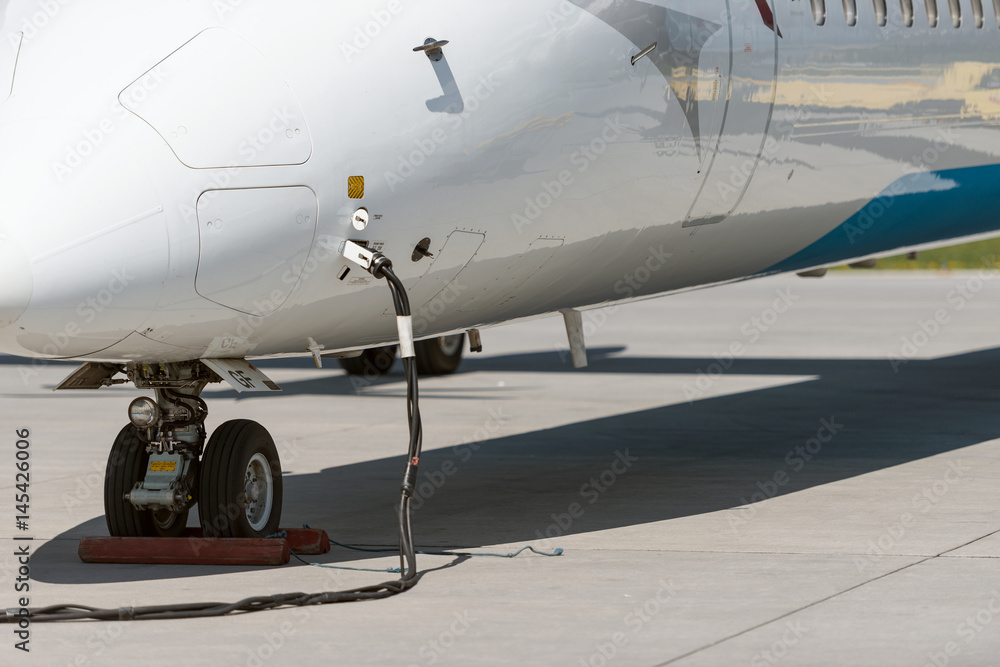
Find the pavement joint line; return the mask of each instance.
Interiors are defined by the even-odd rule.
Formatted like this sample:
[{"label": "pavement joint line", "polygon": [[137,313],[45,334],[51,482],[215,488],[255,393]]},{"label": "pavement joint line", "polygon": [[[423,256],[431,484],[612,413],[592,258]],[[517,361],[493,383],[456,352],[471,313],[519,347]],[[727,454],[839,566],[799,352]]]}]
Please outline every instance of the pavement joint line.
[{"label": "pavement joint line", "polygon": [[1000,534],[1000,529],[998,529],[979,537],[959,546],[953,548],[945,551],[937,555],[940,557],[962,548],[966,547],[995,535]]},{"label": "pavement joint line", "polygon": [[736,638],[790,617],[798,613],[816,606],[874,582],[911,568],[935,558],[931,556],[913,562],[874,578],[860,583],[838,592],[778,616],[772,619],[755,625],[706,645],[670,659],[658,664],[654,667],[664,667],[678,661],[719,645]]},{"label": "pavement joint line", "polygon": [[736,638],[790,617],[796,614],[873,583],[932,560],[938,559],[947,554],[975,543],[999,533],[999,529],[987,534],[942,552],[934,556],[929,556],[843,590],[766,621],[720,639],[712,643],[688,652],[656,665],[654,667],[664,667],[673,663],[719,645]]},{"label": "pavement joint line", "polygon": [[[575,552],[611,552],[634,553],[680,553],[703,554],[738,555],[776,555],[805,556],[831,556],[835,557],[870,556],[866,553],[852,552],[804,551],[805,552],[783,551],[718,550],[699,549],[699,550],[661,548],[663,549],[576,547],[569,547]],[[947,556],[951,550],[938,554],[890,553],[879,554],[874,557],[883,558],[920,558],[931,559],[939,557],[954,558],[1000,558],[1000,556]],[[958,549],[986,538],[994,533],[991,533],[955,548]],[[466,547],[470,548],[486,548],[484,547]]]}]

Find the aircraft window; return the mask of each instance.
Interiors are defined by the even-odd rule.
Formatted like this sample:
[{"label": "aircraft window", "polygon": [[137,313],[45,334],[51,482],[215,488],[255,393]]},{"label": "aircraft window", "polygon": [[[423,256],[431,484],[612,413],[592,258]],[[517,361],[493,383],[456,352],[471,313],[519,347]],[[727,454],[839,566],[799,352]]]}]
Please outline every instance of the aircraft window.
[{"label": "aircraft window", "polygon": [[925,0],[925,6],[926,8],[929,26],[933,28],[938,26],[939,18],[937,4],[937,0]]},{"label": "aircraft window", "polygon": [[982,4],[982,0],[971,0],[973,12],[976,28],[981,29],[984,25],[984,13]]},{"label": "aircraft window", "polygon": [[[821,26],[825,24],[826,16],[825,0],[811,0],[812,9],[814,18],[816,24]],[[994,0],[995,3],[1000,3],[1000,0]]]},{"label": "aircraft window", "polygon": [[886,0],[873,0],[877,22],[880,27],[883,27],[887,25],[887,15]]},{"label": "aircraft window", "polygon": [[[904,25],[907,27],[912,27],[913,23],[913,11],[912,0],[900,0],[900,5],[903,17]],[[1000,2],[1000,0],[995,1]]]},{"label": "aircraft window", "polygon": [[845,17],[849,26],[855,26],[857,22],[857,15],[856,0],[843,0],[844,9],[845,13]]},{"label": "aircraft window", "polygon": [[[905,26],[908,27],[912,27],[914,19],[912,0],[900,0],[900,4]],[[1000,3],[1000,0],[994,0],[994,2]]]},{"label": "aircraft window", "polygon": [[949,8],[952,21],[954,28],[961,28],[962,18],[961,9],[959,0],[949,0]]}]

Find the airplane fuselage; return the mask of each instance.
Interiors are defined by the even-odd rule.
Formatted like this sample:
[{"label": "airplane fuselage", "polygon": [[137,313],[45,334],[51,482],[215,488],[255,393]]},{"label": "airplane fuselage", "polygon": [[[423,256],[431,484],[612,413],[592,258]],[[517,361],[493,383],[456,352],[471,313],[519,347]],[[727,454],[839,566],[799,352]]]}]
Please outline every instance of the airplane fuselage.
[{"label": "airplane fuselage", "polygon": [[313,344],[327,352],[389,344],[395,341],[394,314],[382,287],[339,254],[345,240],[363,241],[388,256],[410,292],[417,336],[427,337],[561,310],[621,301],[783,271],[799,270],[977,235],[1000,233],[1000,30],[989,6],[980,28],[967,1],[962,27],[952,27],[944,2],[939,26],[931,28],[920,6],[913,27],[905,27],[898,3],[889,3],[888,26],[879,27],[870,3],[862,3],[856,26],[848,26],[840,3],[828,2],[825,26],[817,25],[809,2],[562,0],[464,4],[453,0],[265,3],[253,0],[194,3],[66,2],[39,19],[42,3],[10,3],[2,25],[0,69],[0,115],[0,279],[0,351],[25,356],[115,361],[177,361],[303,353]]}]

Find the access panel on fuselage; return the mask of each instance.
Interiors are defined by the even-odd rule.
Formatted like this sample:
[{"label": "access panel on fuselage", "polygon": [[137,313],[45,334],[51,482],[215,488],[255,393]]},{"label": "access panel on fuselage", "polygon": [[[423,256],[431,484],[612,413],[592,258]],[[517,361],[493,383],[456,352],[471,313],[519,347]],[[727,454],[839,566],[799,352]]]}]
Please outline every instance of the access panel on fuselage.
[{"label": "access panel on fuselage", "polygon": [[303,113],[289,85],[269,60],[245,39],[224,28],[211,28],[197,35],[124,90],[120,96],[121,104],[156,130],[183,164],[198,169],[293,165],[306,163],[312,154],[312,141]]},{"label": "access panel on fuselage", "polygon": [[[655,148],[655,158],[667,162],[655,173],[670,178],[669,195],[659,194],[655,208],[645,210],[643,218],[680,217],[688,211],[699,190],[718,147],[719,133],[723,123],[732,58],[729,19],[729,0],[687,0],[656,4],[634,0],[607,2],[603,0],[572,0],[573,4],[598,17],[632,42],[623,59],[629,79],[638,85],[623,90],[628,96],[628,109],[642,114],[630,114],[627,122],[634,123],[643,143]],[[663,199],[669,200],[669,207],[662,206]],[[642,176],[635,174],[633,184]]]},{"label": "access panel on fuselage", "polygon": [[200,249],[196,288],[200,295],[218,304],[253,316],[268,316],[282,306],[301,277],[315,236],[318,207],[315,193],[307,186],[206,191],[199,199],[198,210]]},{"label": "access panel on fuselage", "polygon": [[728,89],[723,97],[724,102],[717,132],[719,139],[705,163],[706,177],[684,224],[691,227],[721,222],[738,208],[763,155],[767,130],[770,123],[776,89],[776,60],[780,26],[776,25],[767,0],[754,3],[731,3],[730,29],[732,46]]}]

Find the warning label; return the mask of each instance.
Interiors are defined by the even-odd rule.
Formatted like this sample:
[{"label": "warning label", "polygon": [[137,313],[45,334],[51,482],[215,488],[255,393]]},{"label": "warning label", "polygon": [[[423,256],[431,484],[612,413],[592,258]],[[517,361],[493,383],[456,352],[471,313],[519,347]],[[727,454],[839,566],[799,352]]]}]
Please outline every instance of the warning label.
[{"label": "warning label", "polygon": [[348,196],[352,199],[362,199],[365,195],[365,180],[363,176],[354,176],[348,178]]}]

